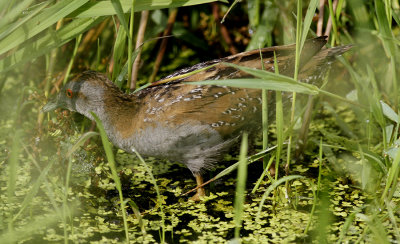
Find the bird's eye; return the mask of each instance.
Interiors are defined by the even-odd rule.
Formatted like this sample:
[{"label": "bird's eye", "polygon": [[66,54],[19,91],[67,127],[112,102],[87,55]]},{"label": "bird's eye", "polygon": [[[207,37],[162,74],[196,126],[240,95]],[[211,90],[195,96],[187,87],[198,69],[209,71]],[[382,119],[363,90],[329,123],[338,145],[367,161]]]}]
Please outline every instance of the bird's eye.
[{"label": "bird's eye", "polygon": [[74,97],[73,96],[73,91],[71,89],[67,89],[66,92],[66,96],[70,98]]}]

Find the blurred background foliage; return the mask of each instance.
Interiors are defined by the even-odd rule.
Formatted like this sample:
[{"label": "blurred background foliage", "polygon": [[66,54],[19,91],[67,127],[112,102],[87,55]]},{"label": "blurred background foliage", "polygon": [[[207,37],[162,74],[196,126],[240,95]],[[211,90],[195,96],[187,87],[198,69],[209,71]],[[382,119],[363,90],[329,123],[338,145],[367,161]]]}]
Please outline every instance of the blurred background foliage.
[{"label": "blurred background foliage", "polygon": [[[291,185],[295,200],[287,201],[285,187],[277,188],[261,215],[256,213],[263,194],[274,181],[271,177],[260,178],[261,188],[247,196],[241,241],[250,243],[266,241],[321,242],[400,242],[398,181],[400,158],[398,134],[399,130],[399,64],[400,8],[398,0],[337,0],[305,1],[252,0],[235,2],[203,0],[97,1],[89,0],[30,0],[12,1],[0,0],[0,182],[0,242],[32,241],[115,242],[123,241],[125,236],[117,206],[116,192],[98,138],[91,134],[81,134],[95,126],[80,116],[57,113],[57,117],[42,114],[40,109],[50,96],[56,94],[60,86],[76,74],[88,69],[104,72],[124,90],[136,88],[161,78],[177,70],[200,62],[266,46],[296,43],[297,7],[301,7],[303,17],[312,10],[311,5],[317,5],[307,37],[329,35],[328,46],[355,44],[353,51],[334,66],[324,89],[361,105],[356,105],[325,97],[317,98],[303,161],[292,166],[292,171],[308,178],[292,180]],[[173,163],[149,161],[161,189],[166,213],[160,211],[148,172],[130,156],[118,151],[116,155],[127,204],[130,242],[161,242],[208,241],[223,242],[233,238],[233,213],[234,177],[210,187],[216,192],[200,205],[188,202],[179,195],[192,187],[190,172]],[[276,127],[272,124],[270,145],[276,144]],[[262,168],[254,168],[254,180],[261,176]],[[83,139],[92,138],[80,147],[73,146]],[[251,190],[256,182],[249,182],[247,191]],[[294,137],[301,126],[294,125]],[[318,195],[312,194],[318,182]],[[189,177],[175,177],[183,172]],[[230,155],[226,161],[236,161]],[[292,226],[288,220],[296,220]]]}]

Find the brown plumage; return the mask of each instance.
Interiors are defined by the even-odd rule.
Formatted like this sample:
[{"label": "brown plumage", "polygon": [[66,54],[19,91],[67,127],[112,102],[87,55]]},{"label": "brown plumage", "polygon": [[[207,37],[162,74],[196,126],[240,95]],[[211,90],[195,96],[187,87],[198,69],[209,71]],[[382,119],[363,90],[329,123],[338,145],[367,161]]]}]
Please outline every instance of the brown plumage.
[{"label": "brown plumage", "polygon": [[[90,111],[95,112],[101,120],[108,136],[113,143],[124,150],[131,153],[135,150],[144,156],[150,156],[167,159],[183,163],[195,174],[198,185],[202,183],[201,172],[210,168],[219,160],[221,155],[235,143],[243,131],[254,132],[260,128],[261,114],[261,92],[257,89],[247,89],[222,86],[204,86],[183,83],[189,81],[216,80],[234,78],[252,77],[250,75],[223,64],[225,62],[261,69],[263,61],[265,70],[274,72],[274,51],[278,61],[279,72],[284,75],[293,76],[295,45],[289,45],[261,49],[262,62],[260,56],[260,50],[246,52],[220,59],[206,62],[178,71],[146,88],[132,94],[125,94],[121,91],[103,74],[92,71],[85,72],[63,87],[55,102],[51,102],[44,107],[43,111],[48,111],[58,107],[63,107],[80,113],[91,119]],[[301,57],[299,79],[305,82],[316,84],[320,82],[329,63],[333,61],[334,57],[348,50],[351,46],[345,46],[320,50],[326,43],[325,36],[306,41]],[[186,77],[170,81],[170,77],[176,77],[211,65],[216,66]],[[194,199],[204,195],[204,189],[200,187]],[[272,103],[268,106],[274,107]]]}]

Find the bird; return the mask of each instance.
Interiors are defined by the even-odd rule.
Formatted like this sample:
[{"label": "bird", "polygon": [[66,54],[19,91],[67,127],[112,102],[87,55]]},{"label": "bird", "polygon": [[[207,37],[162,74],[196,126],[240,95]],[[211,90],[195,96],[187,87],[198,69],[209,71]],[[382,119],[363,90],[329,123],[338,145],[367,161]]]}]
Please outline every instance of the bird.
[{"label": "bird", "polygon": [[[138,153],[143,156],[148,156],[182,163],[187,166],[194,176],[198,186],[204,184],[202,174],[216,165],[224,154],[236,144],[244,131],[254,135],[261,127],[261,90],[215,85],[202,85],[191,83],[196,81],[246,78],[252,76],[225,63],[229,63],[274,72],[274,60],[276,60],[280,74],[292,76],[294,72],[296,44],[276,46],[244,52],[219,59],[204,62],[178,71],[144,88],[129,94],[122,92],[105,74],[94,71],[85,71],[64,85],[54,100],[49,101],[42,109],[43,113],[62,108],[77,112],[94,121],[91,111],[98,116],[104,127],[109,140],[116,146],[129,153]],[[324,48],[327,36],[306,40],[300,56],[299,81],[319,85],[329,65],[338,56],[350,49],[352,45]],[[195,195],[190,198],[196,201],[205,196],[204,187],[198,187]],[[274,107],[272,100],[267,107]]]}]

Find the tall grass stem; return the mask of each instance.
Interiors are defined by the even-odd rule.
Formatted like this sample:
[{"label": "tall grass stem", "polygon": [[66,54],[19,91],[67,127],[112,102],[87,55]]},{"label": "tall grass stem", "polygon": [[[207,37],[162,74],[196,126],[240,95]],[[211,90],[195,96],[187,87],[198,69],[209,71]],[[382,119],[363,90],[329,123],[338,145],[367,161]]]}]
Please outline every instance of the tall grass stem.
[{"label": "tall grass stem", "polygon": [[248,140],[248,135],[245,131],[242,136],[242,140],[240,150],[239,162],[237,174],[236,193],[235,198],[234,209],[235,235],[235,239],[238,240],[240,239],[240,232],[243,219],[244,204],[245,198],[245,192],[247,177],[247,162]]}]

